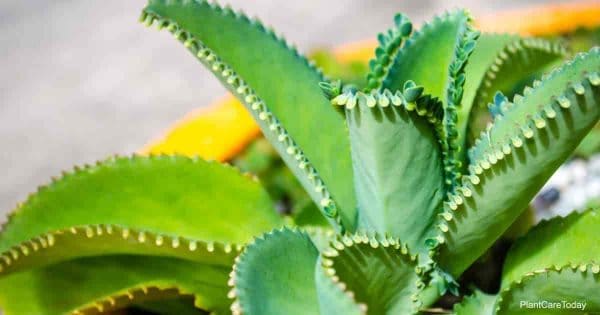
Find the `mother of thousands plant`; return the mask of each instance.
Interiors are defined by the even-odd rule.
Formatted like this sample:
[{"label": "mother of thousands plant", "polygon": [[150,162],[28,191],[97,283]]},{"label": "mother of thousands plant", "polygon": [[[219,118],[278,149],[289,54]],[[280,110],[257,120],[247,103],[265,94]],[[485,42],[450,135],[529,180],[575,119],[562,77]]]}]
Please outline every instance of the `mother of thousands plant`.
[{"label": "mother of thousands plant", "polygon": [[[461,9],[443,14],[415,31],[405,15],[396,15],[393,28],[377,36],[379,41],[365,84],[357,85],[328,78],[271,30],[240,13],[200,0],[150,0],[140,20],[171,32],[246,105],[264,133],[330,223],[332,228],[301,226],[278,214],[270,197],[254,177],[218,163],[176,156],[116,157],[66,173],[39,189],[14,211],[0,233],[0,306],[7,315],[94,314],[132,307],[160,314],[410,314],[433,311],[432,306],[447,291],[458,294],[457,278],[500,237],[527,207],[530,200],[596,123],[600,115],[600,48],[571,57],[557,42],[499,34],[481,34],[473,28],[469,14]],[[544,222],[516,242],[506,258],[499,294],[490,296],[477,291],[452,310],[457,314],[527,314],[541,311],[520,306],[520,301],[586,301],[586,312],[600,312],[600,212],[593,210]],[[492,119],[484,129],[477,126],[490,114]],[[572,60],[560,65],[565,56]]]}]

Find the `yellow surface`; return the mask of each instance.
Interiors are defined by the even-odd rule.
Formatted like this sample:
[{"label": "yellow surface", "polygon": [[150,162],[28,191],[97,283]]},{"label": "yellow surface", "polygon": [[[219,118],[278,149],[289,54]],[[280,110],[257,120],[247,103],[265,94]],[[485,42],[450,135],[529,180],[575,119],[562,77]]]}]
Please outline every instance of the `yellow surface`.
[{"label": "yellow surface", "polygon": [[220,161],[225,161],[236,155],[251,141],[260,134],[260,130],[244,107],[232,96],[228,95],[223,99],[206,108],[194,111],[186,115],[181,121],[177,122],[165,133],[164,137],[152,142],[141,150],[140,154],[180,154],[190,156],[200,156],[206,159],[212,159]]},{"label": "yellow surface", "polygon": [[594,27],[600,25],[600,1],[595,0],[591,1],[583,1],[543,6],[538,6],[516,11],[506,11],[484,17],[476,23],[478,28],[487,32],[507,32],[533,36],[549,35],[569,32],[581,27]]},{"label": "yellow surface", "polygon": [[[174,124],[161,139],[152,142],[139,153],[146,154],[180,154],[224,161],[229,160],[242,150],[247,144],[260,134],[260,130],[243,106],[230,95],[205,109],[197,110],[186,115],[184,119]],[[483,18],[476,22],[478,29],[485,32],[505,32],[518,33],[522,35],[548,35],[572,31],[579,27],[594,27],[600,25],[600,0],[532,7],[524,10],[502,12]],[[334,50],[335,56],[342,62],[350,62],[354,61],[367,62],[371,59],[377,42],[369,40],[344,45]]]}]

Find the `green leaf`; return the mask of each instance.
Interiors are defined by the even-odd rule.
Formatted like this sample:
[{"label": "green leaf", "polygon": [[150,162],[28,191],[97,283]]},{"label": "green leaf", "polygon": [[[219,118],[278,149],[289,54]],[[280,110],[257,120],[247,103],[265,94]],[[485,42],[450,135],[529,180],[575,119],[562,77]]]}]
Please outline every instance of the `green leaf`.
[{"label": "green leaf", "polygon": [[329,243],[335,238],[335,232],[330,228],[323,227],[319,226],[303,226],[302,229],[303,232],[309,235],[313,244],[319,251],[319,252],[329,247]]},{"label": "green leaf", "polygon": [[[520,40],[517,35],[507,34],[483,33],[477,40],[477,45],[474,51],[468,60],[465,70],[466,78],[463,95],[461,113],[469,115],[471,106],[473,106],[482,82],[489,71],[492,65],[499,61],[499,55],[502,51],[506,52],[506,46],[510,43]],[[504,66],[504,63],[499,64]]]},{"label": "green leaf", "polygon": [[[150,0],[142,16],[146,23],[169,29],[181,41],[218,77],[229,90],[244,102],[261,127],[266,138],[271,142],[311,196],[329,218],[331,223],[352,230],[354,226],[356,213],[352,179],[349,142],[345,128],[343,117],[332,108],[317,84],[326,79],[305,58],[257,21],[251,21],[243,14],[202,1],[181,1]],[[272,88],[276,82],[277,88]],[[326,132],[322,126],[327,126]]]},{"label": "green leaf", "polygon": [[487,294],[477,290],[476,292],[471,295],[464,298],[460,304],[455,304],[453,310],[455,315],[494,315],[494,305],[496,300],[496,296]]},{"label": "green leaf", "polygon": [[412,33],[412,24],[408,18],[402,14],[397,14],[394,18],[394,27],[384,33],[380,33],[378,36],[379,45],[375,50],[375,58],[370,61],[369,64],[370,71],[367,75],[367,85],[365,91],[368,91],[381,88],[382,82],[387,76],[400,49],[405,40]]},{"label": "green leaf", "polygon": [[237,155],[232,162],[235,166],[239,168],[244,172],[249,172],[256,175],[260,180],[262,185],[269,193],[276,204],[280,212],[289,213],[295,224],[299,226],[314,225],[318,225],[329,226],[329,223],[298,181],[295,177],[283,162],[277,153],[266,139],[259,138],[254,141],[245,149],[243,153]]},{"label": "green leaf", "polygon": [[583,213],[574,212],[565,218],[557,217],[550,220],[541,222],[522,238],[518,240],[511,248],[505,261],[502,280],[503,288],[523,277],[526,273],[533,272],[553,266],[562,266],[571,263],[583,264],[596,261],[600,263],[600,227],[600,210],[588,210]]},{"label": "green leaf", "polygon": [[230,296],[237,298],[231,307],[233,314],[261,315],[280,314],[318,315],[319,311],[314,272],[318,255],[318,251],[307,234],[293,230],[284,229],[272,231],[258,238],[252,243],[248,245],[235,264],[230,283],[233,287]]},{"label": "green leaf", "polygon": [[303,199],[298,199],[295,206],[292,210],[292,215],[294,223],[298,226],[319,226],[328,227],[330,226],[317,207],[310,198],[307,197]]},{"label": "green leaf", "polygon": [[444,197],[444,181],[442,157],[438,136],[434,125],[441,126],[441,112],[433,112],[439,108],[439,102],[428,96],[420,96],[416,102],[408,102],[415,87],[407,88],[404,94],[397,92],[393,95],[388,89],[378,93],[346,93],[332,100],[337,104],[346,99],[346,116],[351,140],[353,164],[355,177],[354,181],[359,210],[358,228],[402,238],[417,252],[422,252],[426,249],[425,240],[432,236],[431,232]]},{"label": "green leaf", "polygon": [[597,124],[588,134],[583,140],[577,148],[574,155],[588,159],[592,156],[600,151],[600,124]]},{"label": "green leaf", "polygon": [[360,315],[364,314],[364,305],[361,306],[355,301],[354,296],[338,283],[334,283],[326,273],[325,269],[321,267],[322,263],[322,256],[317,261],[315,275],[315,279],[318,295],[320,311],[320,314],[333,314],[356,315]]},{"label": "green leaf", "polygon": [[146,301],[171,299],[185,296],[193,298],[196,308],[213,311],[223,311],[230,305],[226,297],[227,291],[227,269],[215,266],[210,266],[178,259],[163,257],[124,256],[108,256],[78,259],[41,268],[13,274],[0,278],[0,308],[8,315],[94,314],[121,308]]},{"label": "green leaf", "polygon": [[536,81],[533,89],[526,87],[523,96],[514,97],[517,104],[505,103],[502,112],[491,126],[470,151],[471,161],[468,174],[463,177],[463,183],[445,204],[438,226],[440,233],[436,239],[440,243],[444,243],[438,257],[440,264],[453,275],[459,275],[501,235],[521,213],[533,197],[552,174],[571,154],[581,140],[596,123],[600,115],[600,79],[598,75],[600,68],[600,49],[595,48],[586,54],[580,54],[572,61],[551,73],[540,82]]},{"label": "green leaf", "polygon": [[[529,273],[500,292],[496,305],[496,314],[500,315],[537,314],[595,314],[600,312],[600,297],[598,293],[600,289],[600,265],[594,264],[571,264],[564,266],[557,266],[551,269],[538,271],[534,273]],[[526,303],[547,303],[537,307]],[[579,307],[575,309],[576,305],[570,303],[580,303]],[[553,308],[548,307],[553,304]]]},{"label": "green leaf", "polygon": [[[321,259],[321,265],[330,281],[336,284],[359,303],[361,311],[368,314],[415,314],[421,305],[418,295],[425,284],[421,281],[422,269],[417,266],[417,256],[409,253],[406,244],[401,244],[397,239],[393,238],[374,236],[369,237],[365,234],[357,234],[353,235],[346,235],[333,241],[329,249],[323,251]],[[333,314],[342,314],[340,309]],[[344,307],[348,304],[339,303]]]},{"label": "green leaf", "polygon": [[[505,95],[512,97],[517,91],[530,82],[551,66],[558,66],[557,62],[563,60],[566,55],[566,50],[558,42],[535,38],[520,38],[516,36],[502,35],[483,37],[480,41],[482,54],[477,54],[479,50],[476,50],[467,67],[467,82],[465,88],[465,101],[462,105],[471,109],[470,116],[468,111],[463,113],[469,123],[470,140],[465,134],[464,141],[472,141],[485,127],[491,118],[487,105],[498,91]],[[485,72],[480,72],[482,63],[476,61],[482,56],[486,61]],[[494,52],[493,59],[486,55],[485,51]],[[469,69],[472,60],[473,64],[476,69]],[[477,74],[472,78],[468,77],[473,72]],[[478,81],[468,81],[474,78]]]},{"label": "green leaf", "polygon": [[387,75],[383,80],[382,88],[394,91],[400,89],[406,81],[411,80],[424,86],[430,95],[441,100],[444,112],[443,149],[447,183],[451,188],[457,185],[457,181],[460,176],[461,163],[458,159],[460,147],[457,143],[457,111],[460,107],[465,79],[464,69],[469,55],[473,52],[478,34],[470,26],[471,18],[467,11],[457,10],[435,18],[431,23],[425,25],[418,31],[412,34],[395,58]]},{"label": "green leaf", "polygon": [[[465,67],[465,80],[463,97],[460,107],[457,112],[457,133],[457,143],[461,148],[459,158],[463,166],[462,171],[464,172],[468,164],[466,152],[469,138],[468,133],[473,134],[474,126],[485,125],[489,116],[487,111],[479,110],[475,105],[475,99],[480,86],[484,78],[490,67],[498,57],[498,55],[509,43],[519,39],[518,35],[502,34],[494,34],[484,33],[477,39],[477,44]],[[480,123],[479,119],[480,111],[485,113],[484,122]]]},{"label": "green leaf", "polygon": [[441,16],[437,16],[429,23],[423,25],[421,29],[412,33],[391,64],[388,74],[383,78],[382,87],[393,91],[401,89],[406,81],[411,80],[423,85],[431,95],[447,102],[447,89],[450,77],[450,66],[456,57],[455,53],[464,33],[467,29],[470,18],[467,12],[458,10]]},{"label": "green leaf", "polygon": [[520,38],[510,42],[501,50],[493,61],[489,66],[481,82],[474,99],[474,106],[485,108],[487,104],[498,90],[507,95],[513,94],[515,87],[523,80],[529,81],[528,79],[533,75],[539,74],[543,70],[549,66],[563,59],[567,53],[565,48],[559,42],[535,38]]},{"label": "green leaf", "polygon": [[172,256],[215,264],[230,265],[240,246],[263,232],[282,225],[283,221],[274,210],[270,198],[257,182],[232,168],[218,163],[176,156],[138,157],[128,158],[114,158],[67,173],[47,186],[42,187],[14,212],[0,235],[0,272],[10,272],[79,257],[113,254],[132,254]]}]

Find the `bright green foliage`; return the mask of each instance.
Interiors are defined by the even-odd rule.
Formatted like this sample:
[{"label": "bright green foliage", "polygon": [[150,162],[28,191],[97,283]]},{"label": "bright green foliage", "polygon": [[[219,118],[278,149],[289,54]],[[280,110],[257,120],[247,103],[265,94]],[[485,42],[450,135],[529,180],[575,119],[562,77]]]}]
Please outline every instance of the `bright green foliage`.
[{"label": "bright green foliage", "polygon": [[486,294],[480,291],[476,291],[473,295],[467,297],[459,304],[455,304],[454,309],[454,313],[457,315],[476,315],[493,314],[494,305],[496,296]]},{"label": "bright green foliage", "polygon": [[[511,37],[511,41],[502,46],[501,50],[497,52],[497,55],[488,67],[479,87],[474,106],[485,107],[497,91],[510,95],[520,92],[524,85],[540,74],[533,72],[530,69],[541,70],[555,62],[560,61],[566,54],[566,49],[557,43],[535,38],[528,38],[524,39]],[[515,86],[515,82],[520,85]],[[499,41],[504,44],[502,40]]]},{"label": "bright green foliage", "polygon": [[463,271],[497,239],[520,214],[523,208],[564,160],[568,158],[581,140],[600,118],[600,92],[594,74],[588,73],[592,69],[600,69],[600,50],[596,49],[587,54],[577,56],[573,61],[554,71],[540,81],[534,81],[534,88],[525,87],[524,96],[516,95],[512,103],[503,98],[494,100],[502,110],[489,129],[485,131],[470,150],[469,174],[465,175],[462,185],[445,205],[445,213],[454,217],[440,227],[444,244],[441,249],[439,262],[456,276]]},{"label": "bright green foliage", "polygon": [[[337,238],[331,242],[330,248],[323,250],[320,265],[326,275],[330,277],[330,281],[343,288],[358,304],[360,310],[374,314],[407,314],[416,312],[421,305],[418,294],[425,285],[421,280],[422,269],[417,266],[417,255],[411,255],[408,251],[407,245],[394,238],[371,236],[364,234],[354,234]],[[346,306],[342,304],[343,308],[329,311],[334,314],[342,314]]]},{"label": "bright green foliage", "polygon": [[259,138],[253,142],[241,153],[233,159],[232,164],[239,168],[245,172],[249,172],[260,178],[262,186],[266,189],[277,204],[278,209],[282,212],[289,212],[297,225],[310,225],[329,226],[329,224],[320,211],[294,176],[289,170],[273,148],[265,138]]},{"label": "bright green foliage", "polygon": [[548,221],[544,221],[539,224],[523,238],[513,245],[505,263],[503,275],[503,288],[516,281],[525,274],[553,266],[565,266],[572,263],[583,264],[594,262],[600,262],[600,244],[598,240],[600,236],[600,229],[597,228],[600,223],[600,210],[588,210],[583,213],[575,212],[564,218],[555,218]]},{"label": "bright green foliage", "polygon": [[[190,295],[195,299],[193,303],[197,308],[219,310],[224,313],[228,304],[226,299],[227,287],[227,269],[221,266],[204,265],[185,260],[163,257],[146,258],[139,256],[129,256],[123,255],[79,259],[41,269],[9,275],[0,281],[0,303],[7,314],[67,314],[80,312],[84,314],[115,309],[128,305],[132,299],[139,303],[159,297],[163,299],[175,298],[184,295]],[[55,292],[61,294],[49,294],[49,292]]]},{"label": "bright green foliage", "polygon": [[415,31],[393,62],[391,69],[384,79],[382,87],[392,90],[399,90],[407,81],[411,80],[425,87],[427,92],[434,98],[439,98],[444,112],[440,136],[441,137],[443,160],[445,171],[445,182],[452,190],[456,185],[460,174],[461,162],[458,155],[461,149],[460,145],[456,142],[458,137],[458,117],[457,112],[462,98],[465,79],[464,69],[468,58],[474,50],[479,33],[473,30],[470,24],[471,19],[468,12],[460,10],[436,17],[432,22],[423,26],[419,31]]},{"label": "bright green foliage", "polygon": [[[600,277],[598,273],[600,270],[600,265],[594,264],[572,264],[564,266],[557,266],[553,269],[541,271],[527,275],[507,289],[501,292],[495,306],[495,310],[496,314],[504,314],[508,315],[519,314],[540,314],[540,310],[533,308],[526,308],[521,306],[522,301],[536,301],[542,294],[545,301],[563,305],[565,301],[569,303],[585,303],[585,311],[590,314],[597,313],[600,308],[600,295],[597,294],[600,281]],[[582,312],[581,308],[577,309],[564,307],[560,309],[548,310],[542,310],[547,314],[573,314],[577,312]]]},{"label": "bright green foliage", "polygon": [[93,166],[79,168],[48,185],[41,188],[14,212],[0,236],[0,250],[4,253],[0,259],[0,266],[7,272],[84,256],[91,256],[121,253],[178,257],[205,262],[228,265],[235,255],[236,248],[252,239],[256,235],[282,224],[281,218],[273,211],[270,199],[258,183],[249,176],[244,176],[232,168],[215,163],[181,157],[162,157],[145,158],[139,157],[110,159]]},{"label": "bright green foliage", "polygon": [[[438,112],[428,119],[422,113],[432,113],[440,103],[428,97],[420,97],[416,100],[407,100],[411,89],[407,88],[403,93],[392,94],[388,89],[381,93],[371,93],[342,94],[333,100],[339,104],[341,98],[347,97],[346,113],[352,148],[356,189],[359,209],[359,228],[389,234],[398,237],[403,236],[403,240],[409,243],[412,248],[421,252],[426,251],[425,240],[431,236],[432,224],[435,220],[444,198],[443,171],[442,159],[438,137],[432,125],[441,122]],[[414,190],[419,186],[429,187],[432,189]],[[358,104],[351,107],[353,101]]]},{"label": "bright green foliage", "polygon": [[[558,66],[566,54],[565,48],[555,42],[534,38],[522,39],[513,35],[491,35],[482,37],[478,45],[487,45],[490,49],[476,50],[467,70],[469,74],[475,74],[472,81],[467,80],[468,88],[465,88],[466,94],[464,101],[468,103],[469,130],[464,134],[470,146],[482,130],[490,123],[492,116],[498,114],[499,110],[492,101],[494,95],[498,92],[512,98],[515,94],[520,93],[525,86],[530,84],[544,72],[550,69],[552,65]],[[489,55],[485,55],[486,51],[494,53]]]},{"label": "bright green foliage", "polygon": [[[243,175],[233,168],[217,163],[183,157],[151,157],[112,158],[92,166],[78,168],[38,190],[12,214],[0,235],[0,293],[0,304],[8,314],[64,314],[93,306],[94,301],[104,300],[104,308],[110,308],[111,301],[106,298],[156,287],[174,289],[196,296],[196,305],[204,309],[219,310],[227,309],[229,304],[225,296],[229,270],[242,245],[257,235],[283,224],[282,220],[273,209],[269,196],[252,175]],[[48,292],[68,292],[69,296],[61,294],[46,300]],[[170,290],[157,295],[171,298],[175,293]],[[130,304],[132,300],[119,298],[122,302],[114,307]],[[31,269],[53,264],[47,268]]]},{"label": "bright green foliage", "polygon": [[[478,292],[453,306],[455,314],[531,314],[534,310],[519,307],[519,300],[587,300],[586,312],[600,312],[598,239],[599,215],[597,209],[540,224],[522,237],[508,253],[499,294],[487,294],[456,281],[468,267],[495,244],[523,212],[542,185],[571,154],[600,118],[600,48],[594,48],[559,66],[567,51],[554,41],[498,34],[481,34],[473,27],[469,13],[460,9],[439,16],[416,31],[406,16],[396,15],[393,28],[378,36],[379,45],[370,64],[348,70],[336,63],[329,70],[343,80],[331,80],[272,31],[242,14],[202,0],[150,0],[140,19],[145,23],[169,30],[243,102],[259,124],[265,136],[297,179],[293,179],[268,146],[258,141],[232,163],[261,177],[264,190],[256,177],[217,163],[180,157],[114,158],[63,175],[31,196],[13,212],[0,234],[0,307],[9,315],[93,314],[133,307],[161,314],[380,314],[412,314],[434,310],[436,300],[446,293]],[[368,67],[365,83],[356,83],[357,74]],[[332,65],[325,54],[320,62]]]},{"label": "bright green foliage", "polygon": [[[355,199],[352,188],[352,175],[348,139],[343,126],[343,117],[328,105],[328,101],[316,87],[326,78],[293,48],[271,31],[266,29],[259,21],[251,21],[245,15],[202,1],[174,1],[156,0],[150,1],[142,19],[149,24],[155,23],[159,28],[166,28],[209,68],[248,108],[259,123],[265,137],[271,141],[289,167],[315,201],[335,224],[344,224],[351,230],[355,223]],[[295,80],[283,80],[292,74]],[[327,133],[322,129],[327,125]],[[273,89],[275,83],[279,88]]]},{"label": "bright green foliage", "polygon": [[[597,241],[599,232],[600,214],[599,210],[588,210],[582,213],[575,212],[564,218],[560,217],[539,223],[527,234],[514,244],[508,254],[503,270],[501,292],[495,296],[484,295],[479,293],[469,298],[455,308],[457,315],[480,314],[539,314],[539,310],[520,306],[521,301],[538,301],[541,297],[545,301],[559,303],[566,302],[586,302],[586,311],[597,312],[600,307],[600,300],[596,292],[600,283],[600,249]],[[564,308],[544,311],[554,314],[573,314],[576,310]],[[481,302],[487,306],[479,313],[474,313],[474,304]]]},{"label": "bright green foliage", "polygon": [[[291,230],[284,229],[274,231],[256,239],[238,259],[233,269],[230,285],[234,286],[229,296],[238,299],[232,306],[232,312],[242,314],[259,314],[263,315],[278,314],[318,314],[317,292],[314,277],[315,264],[319,253],[307,234]],[[288,286],[281,286],[286,283],[293,284]]]}]

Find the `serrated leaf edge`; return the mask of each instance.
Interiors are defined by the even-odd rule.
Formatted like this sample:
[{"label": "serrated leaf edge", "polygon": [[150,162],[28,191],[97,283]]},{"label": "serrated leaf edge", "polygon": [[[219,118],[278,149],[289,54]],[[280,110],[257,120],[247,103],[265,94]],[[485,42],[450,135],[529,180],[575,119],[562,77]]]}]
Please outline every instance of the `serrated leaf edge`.
[{"label": "serrated leaf edge", "polygon": [[230,309],[233,315],[243,315],[245,312],[239,298],[240,298],[237,287],[238,283],[238,279],[242,278],[241,270],[239,266],[244,260],[249,250],[263,242],[267,241],[267,238],[275,237],[279,234],[290,232],[295,233],[299,233],[309,241],[312,243],[312,241],[309,234],[295,226],[290,227],[282,227],[263,234],[254,238],[251,242],[247,244],[242,252],[236,257],[231,271],[229,275],[229,279],[227,285],[231,288],[227,296],[228,298],[233,300]]},{"label": "serrated leaf edge", "polygon": [[553,53],[559,56],[567,56],[568,50],[558,42],[544,39],[530,37],[532,38],[519,38],[508,44],[500,51],[494,61],[489,66],[483,77],[484,78],[477,89],[474,107],[480,107],[485,106],[487,101],[493,96],[490,94],[495,92],[488,89],[493,86],[493,82],[496,78],[502,67],[505,64],[519,54],[527,53],[530,51],[539,51],[549,53]]},{"label": "serrated leaf edge", "polygon": [[100,224],[96,225],[76,226],[47,233],[14,246],[10,249],[0,254],[0,275],[5,275],[19,263],[22,259],[34,257],[36,253],[46,250],[50,250],[60,245],[59,239],[66,235],[71,236],[82,236],[86,239],[109,237],[120,235],[122,240],[128,244],[143,245],[153,245],[157,247],[165,247],[170,246],[170,248],[181,253],[181,258],[185,258],[192,260],[194,253],[202,252],[212,254],[220,253],[233,259],[243,248],[242,244],[225,243],[210,241],[204,241],[172,235],[162,234],[144,230],[108,224]]},{"label": "serrated leaf edge", "polygon": [[[370,61],[369,64],[370,71],[367,75],[367,84],[365,91],[382,88],[381,87],[382,80],[387,76],[394,61],[404,42],[410,35],[412,31],[412,24],[408,18],[402,14],[397,14],[394,18],[395,26],[387,31],[387,33],[382,33],[378,34],[379,45],[375,50],[375,58]],[[409,31],[406,35],[404,28],[408,28]]]},{"label": "serrated leaf edge", "polygon": [[[252,89],[230,66],[225,63],[209,48],[191,34],[183,29],[174,21],[164,18],[151,12],[144,11],[140,19],[149,27],[155,24],[161,29],[166,28],[195,55],[209,69],[244,103],[260,126],[264,133],[274,139],[273,143],[280,153],[283,159],[288,161],[297,168],[296,174],[302,174],[305,178],[312,186],[309,190],[310,195],[319,194],[317,204],[320,210],[330,222],[341,231],[345,230],[337,206],[325,184],[314,167],[280,122],[268,108],[265,103]],[[245,15],[227,9],[220,9],[227,14],[236,14],[241,18],[249,21]],[[281,42],[288,47],[283,40],[279,39],[272,33],[268,33]],[[262,26],[259,21],[255,26]],[[216,4],[214,8],[221,8]]]},{"label": "serrated leaf edge", "polygon": [[[462,179],[462,184],[456,189],[455,193],[449,195],[448,200],[444,203],[443,210],[439,215],[437,226],[438,234],[430,243],[430,253],[432,256],[436,254],[438,245],[445,244],[447,240],[446,235],[450,231],[448,224],[453,221],[454,217],[453,212],[459,210],[466,200],[471,197],[475,187],[481,183],[480,177],[483,173],[491,170],[495,164],[496,164],[507,156],[522,148],[524,140],[533,138],[538,129],[542,129],[546,126],[545,119],[554,119],[556,116],[556,111],[568,110],[573,104],[561,104],[560,99],[567,93],[572,92],[578,95],[585,94],[586,88],[582,92],[580,88],[587,80],[590,85],[590,89],[600,87],[600,77],[598,72],[590,72],[581,74],[583,78],[580,82],[569,85],[563,91],[561,96],[555,97],[551,103],[541,107],[538,113],[528,116],[524,125],[515,128],[516,132],[495,148],[489,153],[472,160],[468,168],[469,172]],[[552,72],[549,76],[560,74],[563,68],[568,66],[578,58],[583,58],[584,54],[579,54],[575,59],[567,63],[560,68]],[[596,53],[600,52],[600,48],[595,48],[589,53]],[[484,132],[480,139],[486,139],[488,133]],[[543,83],[536,81],[535,85],[538,86]],[[545,122],[543,125],[539,123],[540,119]],[[476,145],[481,144],[483,141],[478,141]],[[488,127],[493,128],[493,124]],[[527,96],[530,92],[525,93]]]},{"label": "serrated leaf edge", "polygon": [[[357,301],[354,292],[348,288],[348,285],[341,280],[336,274],[334,259],[339,256],[339,252],[360,244],[367,244],[375,249],[380,247],[385,248],[392,248],[396,250],[410,263],[415,263],[415,272],[419,277],[430,271],[424,269],[424,266],[417,266],[418,258],[417,254],[411,255],[409,250],[407,244],[401,242],[398,238],[394,238],[389,236],[383,236],[376,233],[369,233],[362,231],[355,234],[351,234],[339,235],[330,243],[330,247],[322,251],[321,256],[321,265],[326,276],[359,307],[361,314],[367,314],[368,310],[368,304],[364,301]],[[418,290],[411,298],[413,310],[411,313],[417,313],[423,302],[419,298],[420,293],[425,286],[425,283],[419,279],[416,284]]]},{"label": "serrated leaf edge", "polygon": [[591,273],[597,281],[600,280],[600,265],[594,262],[580,263],[573,262],[563,265],[554,265],[538,270],[526,273],[519,279],[513,282],[499,293],[496,301],[495,310],[496,313],[502,310],[502,304],[507,296],[510,295],[512,290],[518,287],[522,287],[526,286],[528,282],[537,277],[542,275],[548,277],[553,274],[560,274],[564,271],[569,269],[577,273],[582,274]]},{"label": "serrated leaf edge", "polygon": [[166,297],[177,297],[190,296],[193,298],[195,307],[201,309],[197,302],[198,296],[188,290],[179,286],[165,285],[152,285],[146,286],[142,285],[127,289],[86,304],[78,308],[71,312],[71,315],[82,315],[104,313],[112,310],[119,309],[132,304],[141,297],[146,297],[155,294]]},{"label": "serrated leaf edge", "polygon": [[185,161],[194,163],[200,161],[210,164],[218,164],[236,172],[241,176],[250,181],[259,182],[259,178],[255,175],[249,172],[243,172],[238,168],[228,163],[224,163],[214,160],[205,160],[197,156],[192,157],[183,155],[173,154],[164,154],[154,154],[144,155],[134,154],[126,156],[116,155],[111,156],[102,160],[98,160],[92,164],[84,164],[80,166],[76,165],[72,169],[68,170],[62,171],[60,176],[52,176],[49,183],[38,186],[35,192],[31,192],[24,201],[18,203],[14,209],[6,214],[6,219],[0,226],[0,239],[2,239],[2,231],[11,224],[15,217],[19,215],[25,205],[31,202],[42,192],[53,187],[57,183],[70,177],[79,175],[85,173],[92,173],[106,164],[121,161],[128,161],[133,162],[158,160]]},{"label": "serrated leaf edge", "polygon": [[461,176],[462,161],[459,156],[462,145],[458,143],[458,115],[457,111],[462,105],[463,88],[465,83],[465,70],[468,60],[474,49],[475,45],[480,33],[473,28],[471,24],[473,19],[468,11],[462,10],[465,20],[457,40],[453,60],[449,66],[448,88],[446,92],[447,103],[444,115],[444,126],[445,134],[443,148],[445,176],[445,181],[449,191],[453,192],[460,180]]}]

